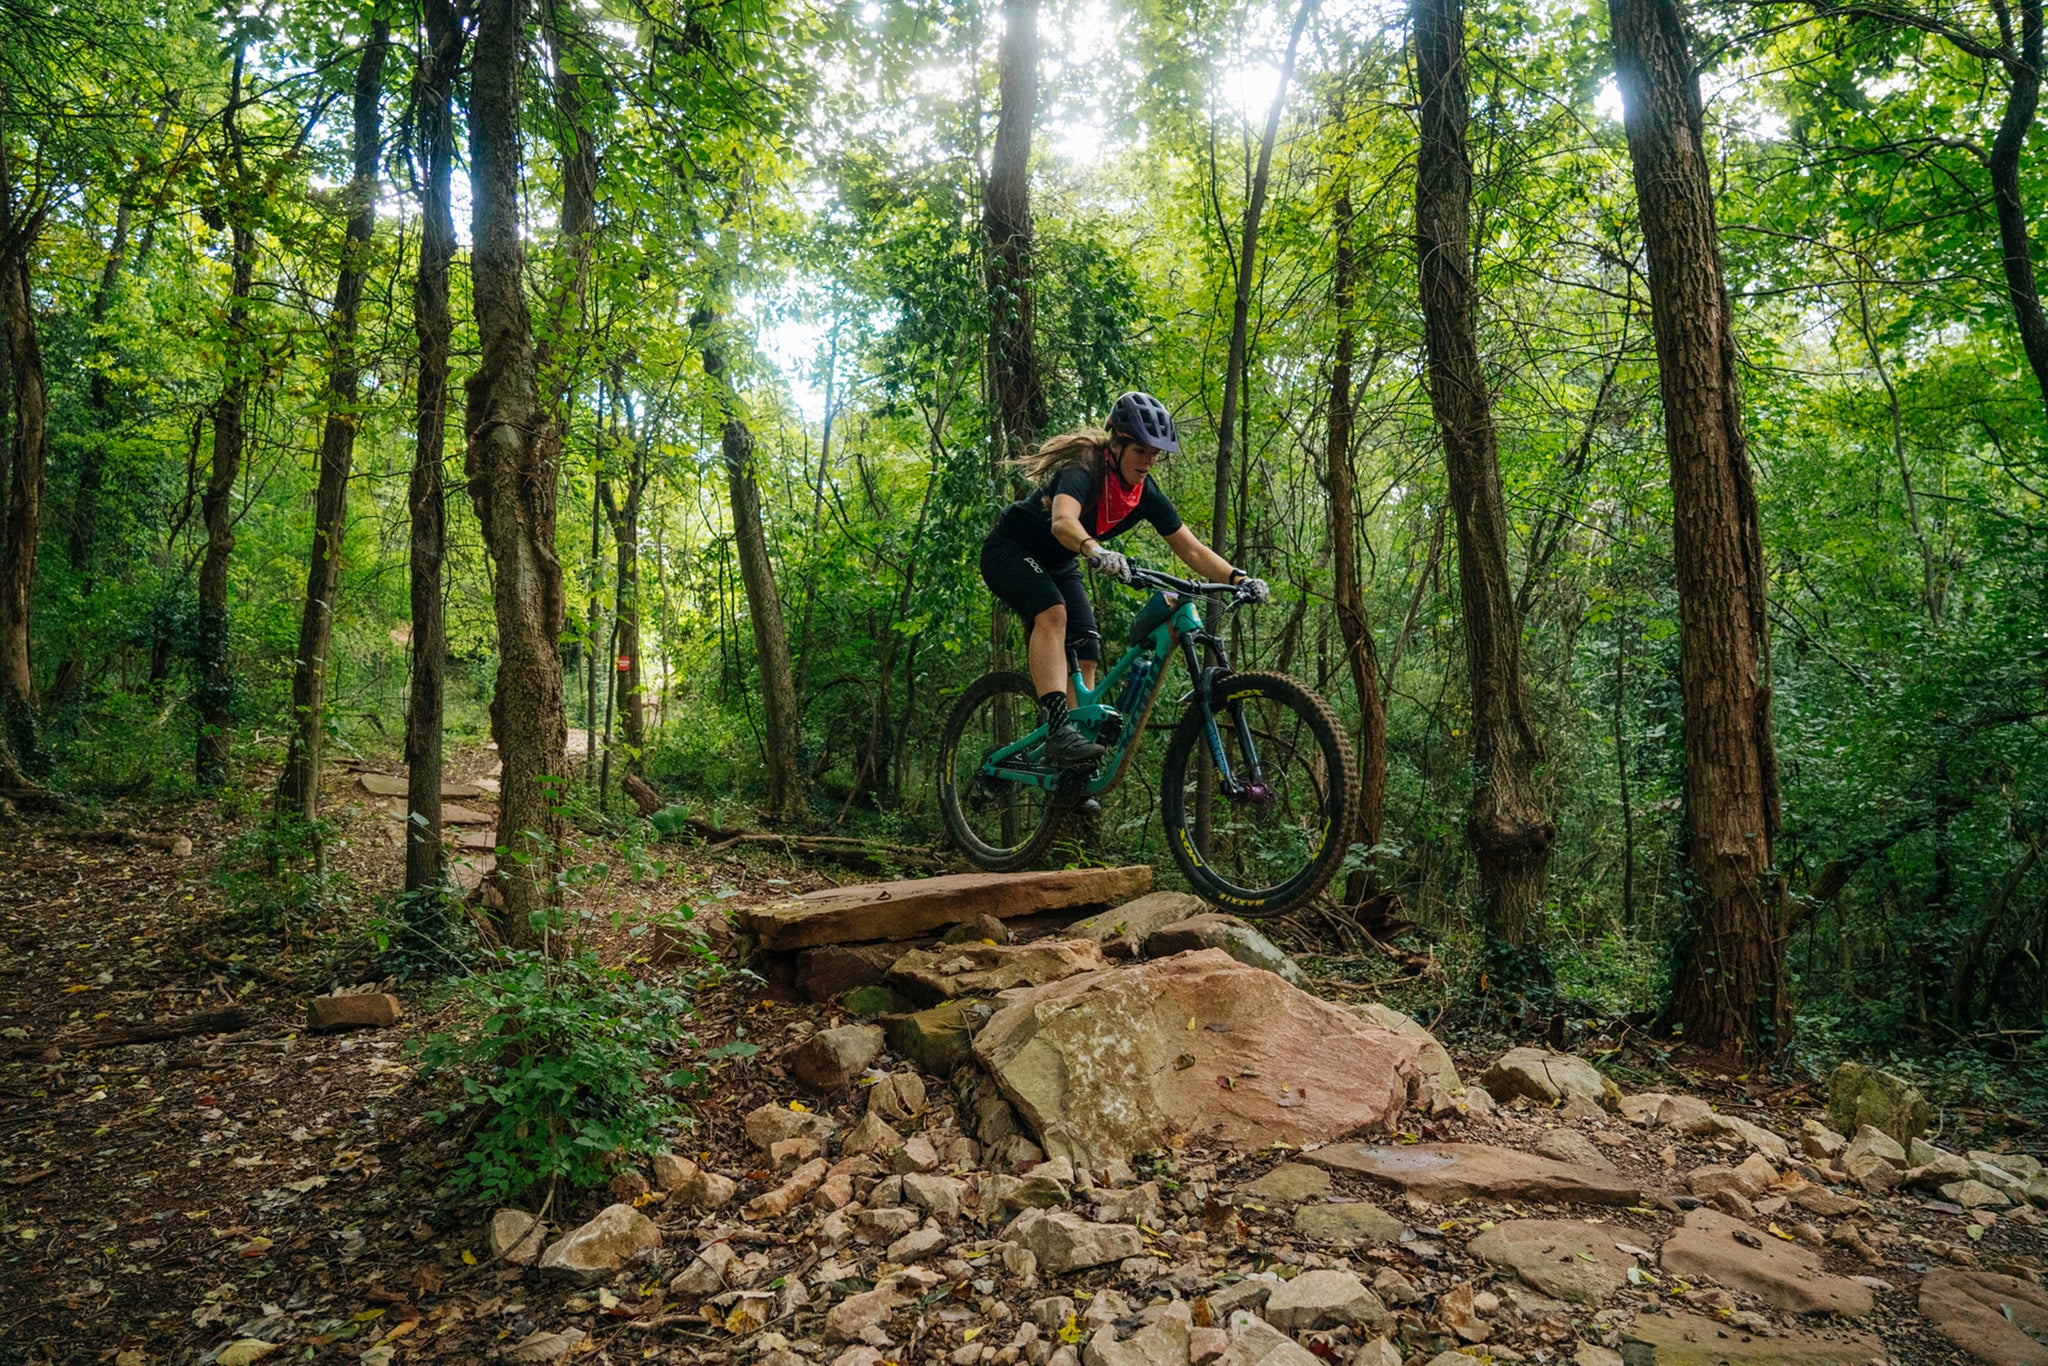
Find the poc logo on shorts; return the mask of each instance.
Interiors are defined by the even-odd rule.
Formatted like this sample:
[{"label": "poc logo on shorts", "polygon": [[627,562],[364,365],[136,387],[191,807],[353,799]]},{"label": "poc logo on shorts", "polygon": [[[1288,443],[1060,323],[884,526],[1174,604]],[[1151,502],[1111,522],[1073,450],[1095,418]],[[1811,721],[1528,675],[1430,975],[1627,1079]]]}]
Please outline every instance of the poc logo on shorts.
[{"label": "poc logo on shorts", "polygon": [[1042,567],[1033,557],[1025,556],[1022,561],[1029,566],[1034,572],[1041,573],[1045,573]]}]

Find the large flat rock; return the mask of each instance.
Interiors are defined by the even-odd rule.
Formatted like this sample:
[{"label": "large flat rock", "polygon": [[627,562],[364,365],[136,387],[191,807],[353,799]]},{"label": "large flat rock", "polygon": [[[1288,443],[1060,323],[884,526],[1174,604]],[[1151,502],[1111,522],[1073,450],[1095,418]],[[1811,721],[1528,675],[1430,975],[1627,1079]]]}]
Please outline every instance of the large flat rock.
[{"label": "large flat rock", "polygon": [[[390,775],[378,773],[360,773],[357,780],[364,790],[374,795],[386,797],[403,797],[409,794],[408,778],[403,775]],[[443,778],[440,794],[443,799],[465,799],[479,797],[482,791],[475,783],[450,782]]]},{"label": "large flat rock", "polygon": [[1468,1250],[1492,1266],[1511,1270],[1524,1282],[1547,1295],[1580,1304],[1597,1305],[1624,1286],[1636,1257],[1616,1247],[1617,1227],[1611,1224],[1593,1225],[1570,1220],[1506,1220],[1471,1240]]},{"label": "large flat rock", "polygon": [[1000,919],[1074,907],[1114,903],[1147,891],[1153,875],[1149,865],[1106,869],[1075,869],[1007,874],[974,873],[825,889],[785,902],[750,908],[741,913],[763,950],[792,950],[823,945],[917,938],[984,914]]},{"label": "large flat rock", "polygon": [[1835,1338],[1783,1332],[1763,1337],[1699,1315],[1639,1313],[1623,1333],[1625,1339],[1648,1344],[1654,1349],[1654,1366],[1868,1366],[1888,1360],[1881,1342],[1867,1335],[1847,1333]]},{"label": "large flat rock", "polygon": [[1958,1347],[1978,1359],[1999,1366],[2048,1366],[2048,1292],[2015,1277],[1984,1271],[1942,1269],[1929,1274],[1922,1284],[1918,1303],[1922,1316]]},{"label": "large flat rock", "polygon": [[1425,1144],[1396,1146],[1339,1144],[1303,1155],[1306,1161],[1361,1175],[1426,1199],[1443,1202],[1469,1197],[1499,1200],[1532,1200],[1571,1204],[1628,1205],[1640,1200],[1641,1185],[1627,1176],[1561,1162],[1523,1151],[1470,1144]]},{"label": "large flat rock", "polygon": [[1037,986],[1110,967],[1095,939],[1076,938],[1007,945],[983,943],[941,944],[925,950],[913,950],[899,957],[886,977],[887,982],[924,1006],[964,996],[991,995],[1020,986]]},{"label": "large flat rock", "polygon": [[975,1037],[974,1052],[1048,1153],[1089,1166],[1181,1140],[1200,1146],[1248,1150],[1279,1143],[1303,1145],[1389,1127],[1405,1106],[1409,1076],[1418,1068],[1419,1042],[1358,1020],[1345,1011],[1212,948],[1136,966],[1085,974],[1015,995]]},{"label": "large flat rock", "polygon": [[1689,1212],[1683,1225],[1665,1241],[1659,1261],[1668,1272],[1691,1279],[1706,1278],[1722,1286],[1752,1292],[1776,1308],[1803,1314],[1830,1313],[1857,1316],[1869,1313],[1874,1306],[1873,1292],[1859,1283],[1824,1271],[1815,1251],[1758,1232],[1739,1221],[1704,1207]]}]

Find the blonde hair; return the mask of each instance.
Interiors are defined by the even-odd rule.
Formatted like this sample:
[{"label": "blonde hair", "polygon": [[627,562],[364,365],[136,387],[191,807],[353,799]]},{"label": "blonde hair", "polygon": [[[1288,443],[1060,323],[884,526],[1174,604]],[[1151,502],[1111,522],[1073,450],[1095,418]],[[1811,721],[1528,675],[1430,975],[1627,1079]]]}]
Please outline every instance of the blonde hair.
[{"label": "blonde hair", "polygon": [[1004,461],[1007,466],[1019,470],[1028,481],[1035,486],[1054,474],[1084,462],[1094,464],[1113,439],[1108,431],[1098,428],[1079,428],[1050,438],[1017,457]]}]

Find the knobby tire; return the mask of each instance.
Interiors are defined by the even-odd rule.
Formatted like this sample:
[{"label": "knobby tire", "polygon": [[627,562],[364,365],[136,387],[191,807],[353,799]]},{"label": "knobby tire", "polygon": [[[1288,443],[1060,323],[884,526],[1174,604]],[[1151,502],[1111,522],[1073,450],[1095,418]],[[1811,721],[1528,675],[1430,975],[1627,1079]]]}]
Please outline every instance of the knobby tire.
[{"label": "knobby tire", "polygon": [[1076,798],[1063,791],[1047,792],[1036,813],[1030,813],[1016,832],[1017,844],[1005,845],[984,840],[974,828],[965,804],[974,798],[958,786],[962,771],[971,774],[981,757],[957,753],[978,712],[1006,694],[1014,696],[1023,717],[1023,733],[1039,725],[1036,693],[1030,676],[1013,670],[989,673],[969,686],[954,707],[943,731],[939,769],[939,806],[950,837],[967,858],[978,867],[991,872],[1012,872],[1034,865],[1051,846]]},{"label": "knobby tire", "polygon": [[[1237,886],[1195,848],[1195,815],[1188,800],[1187,776],[1208,751],[1200,707],[1191,704],[1171,737],[1164,760],[1161,785],[1161,810],[1168,846],[1193,891],[1231,911],[1252,917],[1280,914],[1309,902],[1329,884],[1345,858],[1356,813],[1358,776],[1349,738],[1324,699],[1285,674],[1251,671],[1226,675],[1217,685],[1216,719],[1234,767],[1240,757],[1224,699],[1260,699],[1292,714],[1312,741],[1320,768],[1322,823],[1317,847],[1298,870],[1266,887]],[[1213,812],[1228,811],[1230,802],[1219,791],[1212,800]],[[1295,755],[1261,754],[1275,762]]]}]

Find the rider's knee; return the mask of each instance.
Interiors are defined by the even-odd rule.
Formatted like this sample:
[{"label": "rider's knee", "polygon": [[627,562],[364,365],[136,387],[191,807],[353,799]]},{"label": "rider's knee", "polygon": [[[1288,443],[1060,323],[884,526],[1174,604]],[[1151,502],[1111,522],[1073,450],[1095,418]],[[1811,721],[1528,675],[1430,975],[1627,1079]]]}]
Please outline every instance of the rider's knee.
[{"label": "rider's knee", "polygon": [[1062,604],[1043,609],[1033,621],[1032,628],[1034,634],[1057,632],[1063,640],[1068,616],[1066,607]]}]

